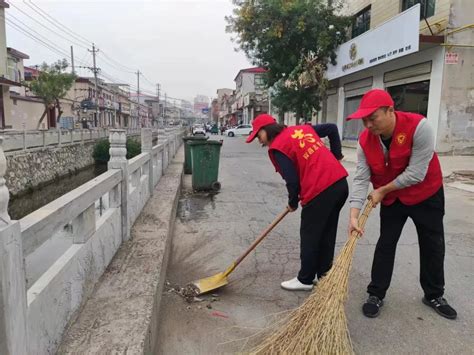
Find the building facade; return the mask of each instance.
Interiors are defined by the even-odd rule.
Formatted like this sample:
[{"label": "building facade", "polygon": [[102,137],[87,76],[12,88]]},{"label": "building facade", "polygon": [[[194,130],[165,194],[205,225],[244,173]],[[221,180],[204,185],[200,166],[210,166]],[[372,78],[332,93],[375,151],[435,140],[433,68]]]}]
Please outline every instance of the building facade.
[{"label": "building facade", "polygon": [[421,2],[416,0],[354,0],[346,2],[345,12],[354,18],[351,32],[352,38],[338,48],[337,64],[328,68],[327,76],[330,82],[327,99],[323,107],[322,118],[323,122],[332,122],[337,124],[345,141],[356,141],[363,127],[361,120],[346,121],[345,117],[357,108],[364,93],[372,88],[382,88],[388,91],[394,99],[396,110],[416,112],[426,116],[433,130],[436,140],[436,151],[443,153],[474,153],[474,50],[474,7],[470,1],[462,0],[425,0]]},{"label": "building facade", "polygon": [[204,95],[197,95],[194,99],[194,106],[193,104],[194,113],[197,117],[203,119],[207,119],[209,116],[209,111],[210,101],[209,97],[208,97]]},{"label": "building facade", "polygon": [[249,124],[253,119],[257,115],[264,112],[268,112],[268,93],[266,89],[263,76],[266,71],[266,69],[259,67],[255,67],[253,68],[241,69],[233,80],[236,84],[235,97],[235,102],[232,107],[232,114],[236,116],[238,121],[244,124]]},{"label": "building facade", "polygon": [[[231,108],[235,92],[233,89],[226,88],[222,88],[217,90],[218,122],[219,126],[223,126],[230,125],[229,121],[234,121],[232,119]],[[236,124],[236,121],[231,123]]]}]

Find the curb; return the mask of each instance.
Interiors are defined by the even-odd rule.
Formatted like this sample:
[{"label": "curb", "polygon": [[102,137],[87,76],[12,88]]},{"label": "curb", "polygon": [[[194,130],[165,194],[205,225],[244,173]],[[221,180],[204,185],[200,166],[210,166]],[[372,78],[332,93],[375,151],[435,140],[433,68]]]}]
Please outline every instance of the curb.
[{"label": "curb", "polygon": [[132,229],[132,238],[122,244],[75,321],[64,335],[58,354],[108,354],[115,353],[152,354],[156,348],[158,320],[158,316],[167,267],[179,198],[182,185],[184,150],[181,146],[176,155],[157,185],[152,196],[145,206]]}]

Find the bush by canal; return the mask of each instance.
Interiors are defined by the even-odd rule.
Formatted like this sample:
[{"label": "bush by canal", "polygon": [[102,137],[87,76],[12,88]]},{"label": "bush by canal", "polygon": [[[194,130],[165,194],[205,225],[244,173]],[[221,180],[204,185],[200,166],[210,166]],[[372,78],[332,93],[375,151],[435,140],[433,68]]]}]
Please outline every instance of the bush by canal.
[{"label": "bush by canal", "polygon": [[[109,151],[110,147],[110,143],[108,139],[101,139],[95,144],[93,152],[93,157],[96,163],[107,163],[110,158]],[[141,143],[137,140],[133,138],[127,138],[126,146],[127,152],[126,159],[130,159],[140,154],[141,154]]]}]

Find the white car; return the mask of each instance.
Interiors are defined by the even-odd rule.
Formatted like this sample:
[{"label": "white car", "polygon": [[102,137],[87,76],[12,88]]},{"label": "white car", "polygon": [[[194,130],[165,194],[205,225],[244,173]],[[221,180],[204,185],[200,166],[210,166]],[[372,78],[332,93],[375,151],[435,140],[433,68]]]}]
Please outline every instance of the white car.
[{"label": "white car", "polygon": [[229,129],[225,132],[225,135],[232,137],[240,135],[247,136],[251,134],[252,132],[252,126],[250,125],[238,125],[237,127]]},{"label": "white car", "polygon": [[206,131],[205,131],[204,127],[200,126],[194,126],[192,130],[193,135],[204,135],[204,136],[206,135]]}]

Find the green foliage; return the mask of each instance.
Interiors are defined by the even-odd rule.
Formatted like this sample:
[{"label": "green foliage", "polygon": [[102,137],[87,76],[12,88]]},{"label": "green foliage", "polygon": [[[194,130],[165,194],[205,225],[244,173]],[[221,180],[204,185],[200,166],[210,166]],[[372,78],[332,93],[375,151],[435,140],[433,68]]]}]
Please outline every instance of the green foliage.
[{"label": "green foliage", "polygon": [[[99,139],[94,147],[93,154],[94,160],[98,163],[106,163],[109,161],[110,157],[109,151],[110,147],[110,143],[108,139]],[[131,138],[127,138],[126,146],[127,150],[126,158],[130,159],[140,154],[141,154],[141,146],[140,142],[135,139]]]},{"label": "green foliage", "polygon": [[345,41],[345,35],[346,29],[350,22],[350,18],[337,15],[341,5],[327,5],[328,0],[234,0],[235,9],[233,15],[226,18],[228,23],[227,31],[236,35],[235,41],[240,49],[244,51],[253,64],[267,68],[266,83],[268,87],[274,87],[273,102],[281,110],[292,110],[301,116],[309,114],[314,109],[319,111],[321,98],[324,94],[326,84],[323,75],[329,62],[335,64],[336,57],[335,51],[339,44]]},{"label": "green foliage", "polygon": [[129,159],[130,159],[140,154],[141,154],[141,143],[135,139],[132,138],[127,140],[126,144],[127,152],[126,158]]},{"label": "green foliage", "polygon": [[74,74],[64,72],[68,66],[66,59],[62,60],[50,65],[43,63],[40,68],[40,72],[38,78],[28,84],[31,91],[37,96],[43,99],[43,100],[47,105],[51,105],[55,103],[57,99],[60,99],[65,97],[68,91],[73,85],[75,78]]},{"label": "green foliage", "polygon": [[65,97],[75,81],[76,76],[73,74],[64,72],[68,66],[68,60],[64,59],[50,65],[43,63],[39,69],[39,75],[37,79],[30,82],[25,82],[34,95],[42,99],[45,106],[45,110],[38,124],[38,128],[45,116],[48,109],[55,106],[59,112],[57,119],[58,121],[62,113],[60,103],[60,99]]},{"label": "green foliage", "polygon": [[109,161],[110,157],[109,151],[110,147],[110,143],[108,139],[101,139],[96,142],[93,152],[93,157],[97,164],[98,163],[106,163]]}]

